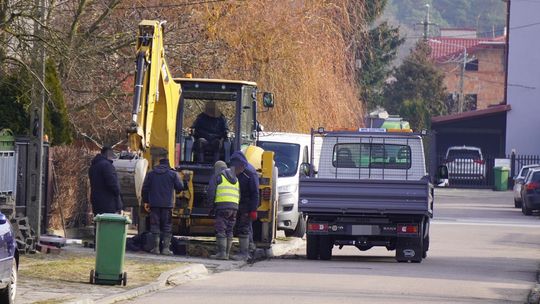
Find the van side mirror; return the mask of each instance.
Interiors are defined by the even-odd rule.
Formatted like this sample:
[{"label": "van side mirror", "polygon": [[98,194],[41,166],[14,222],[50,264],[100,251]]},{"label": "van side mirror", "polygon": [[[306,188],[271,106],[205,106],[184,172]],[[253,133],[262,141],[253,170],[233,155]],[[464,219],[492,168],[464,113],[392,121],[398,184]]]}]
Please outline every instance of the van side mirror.
[{"label": "van side mirror", "polygon": [[309,163],[301,163],[300,168],[300,173],[304,176],[311,176],[312,171],[311,166]]},{"label": "van side mirror", "polygon": [[274,98],[273,93],[268,92],[264,92],[263,95],[263,106],[266,108],[273,108],[274,106]]},{"label": "van side mirror", "polygon": [[2,213],[0,213],[0,224],[5,224],[7,221],[7,216]]},{"label": "van side mirror", "polygon": [[262,132],[264,131],[264,127],[258,120],[256,123],[256,128],[257,132]]}]

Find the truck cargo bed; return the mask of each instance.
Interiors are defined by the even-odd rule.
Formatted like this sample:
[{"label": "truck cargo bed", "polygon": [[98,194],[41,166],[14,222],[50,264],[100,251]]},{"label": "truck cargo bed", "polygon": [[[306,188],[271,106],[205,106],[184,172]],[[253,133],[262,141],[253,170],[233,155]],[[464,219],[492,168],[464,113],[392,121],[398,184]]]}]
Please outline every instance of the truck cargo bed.
[{"label": "truck cargo bed", "polygon": [[299,208],[305,214],[339,214],[343,215],[374,214],[380,214],[384,215],[397,214],[432,215],[432,188],[427,180],[411,181],[340,179],[335,179],[304,177],[300,179]]}]

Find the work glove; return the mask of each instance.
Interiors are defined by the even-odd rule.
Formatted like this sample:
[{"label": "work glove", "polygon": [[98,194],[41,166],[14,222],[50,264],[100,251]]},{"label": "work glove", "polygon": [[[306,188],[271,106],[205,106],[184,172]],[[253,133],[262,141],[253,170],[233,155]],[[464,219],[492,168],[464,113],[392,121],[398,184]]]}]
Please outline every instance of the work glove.
[{"label": "work glove", "polygon": [[257,220],[257,211],[251,211],[249,214],[250,219],[253,221]]},{"label": "work glove", "polygon": [[150,205],[148,203],[144,203],[144,210],[149,213],[150,213]]}]

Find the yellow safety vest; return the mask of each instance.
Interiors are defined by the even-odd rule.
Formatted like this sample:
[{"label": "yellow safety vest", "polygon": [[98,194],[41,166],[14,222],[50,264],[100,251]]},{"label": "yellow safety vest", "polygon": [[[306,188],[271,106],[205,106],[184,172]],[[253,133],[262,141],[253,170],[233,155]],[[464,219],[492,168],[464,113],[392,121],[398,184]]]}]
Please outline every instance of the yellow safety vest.
[{"label": "yellow safety vest", "polygon": [[215,203],[223,203],[225,202],[239,204],[240,198],[240,191],[238,179],[234,184],[228,181],[228,180],[222,173],[222,182],[217,186],[215,199]]}]

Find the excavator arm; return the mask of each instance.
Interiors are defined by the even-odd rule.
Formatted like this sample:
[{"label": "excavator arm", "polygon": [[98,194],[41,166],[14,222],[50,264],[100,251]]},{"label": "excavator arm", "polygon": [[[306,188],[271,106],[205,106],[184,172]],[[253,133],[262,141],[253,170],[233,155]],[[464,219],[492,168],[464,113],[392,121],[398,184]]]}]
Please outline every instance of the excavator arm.
[{"label": "excavator arm", "polygon": [[174,168],[176,118],[181,87],[172,78],[164,55],[163,36],[164,22],[144,20],[139,25],[138,31],[135,82],[133,98],[132,119],[129,129],[129,146],[132,151],[150,161],[151,166],[155,161],[153,157],[152,148],[159,148],[166,149],[170,157],[170,165]]},{"label": "excavator arm", "polygon": [[163,34],[164,22],[145,20],[139,23],[136,52],[136,68],[131,121],[128,128],[128,144],[132,157],[113,161],[118,174],[124,207],[139,207],[141,202],[141,194],[142,184],[148,168],[153,166],[157,160],[158,154],[162,154],[160,150],[165,149],[168,153],[171,167],[175,167],[175,144],[176,118],[181,88],[172,78],[164,55]]}]

